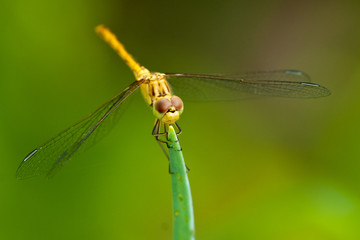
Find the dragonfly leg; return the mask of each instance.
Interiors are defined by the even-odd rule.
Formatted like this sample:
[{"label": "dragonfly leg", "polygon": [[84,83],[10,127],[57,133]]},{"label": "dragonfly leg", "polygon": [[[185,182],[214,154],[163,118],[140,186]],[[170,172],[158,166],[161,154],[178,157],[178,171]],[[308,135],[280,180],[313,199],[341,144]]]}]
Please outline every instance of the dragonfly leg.
[{"label": "dragonfly leg", "polygon": [[175,126],[177,130],[176,134],[178,135],[182,133],[182,131],[180,127],[177,123],[176,121],[174,124],[174,126]]},{"label": "dragonfly leg", "polygon": [[152,133],[153,136],[159,136],[160,134],[160,127],[161,123],[160,119],[156,119],[155,122],[154,127]]},{"label": "dragonfly leg", "polygon": [[155,137],[155,138],[160,147],[168,160],[169,160],[169,156],[162,144],[164,143],[162,141],[158,139],[158,136]]},{"label": "dragonfly leg", "polygon": [[[158,141],[165,144],[168,142],[165,140],[159,138],[167,136],[167,133],[165,124],[160,121],[162,120],[156,119],[155,124],[153,129],[152,134],[156,139]],[[163,128],[163,131],[159,130],[162,128]]]},{"label": "dragonfly leg", "polygon": [[[152,133],[160,147],[163,152],[168,160],[169,160],[169,156],[166,150],[165,149],[163,144],[166,144],[168,148],[170,147],[167,140],[168,129],[170,125],[168,124],[163,123],[160,119],[156,119]],[[179,135],[182,131],[178,124],[176,122],[172,124],[175,128],[176,130],[176,134]],[[171,167],[169,164],[169,173],[172,174],[174,173],[171,171]],[[161,139],[161,137],[165,137],[167,139],[166,140]],[[190,169],[186,166],[187,171],[190,171]]]},{"label": "dragonfly leg", "polygon": [[[163,144],[167,144],[167,142],[160,139],[160,137],[165,135],[166,133],[167,132],[162,132],[160,131],[161,127],[161,122],[158,118],[157,120],[156,118],[154,126],[152,133],[152,134],[155,138],[160,147],[168,160],[169,160],[169,156],[164,147],[163,148]],[[165,129],[165,126],[164,127]]]},{"label": "dragonfly leg", "polygon": [[[165,136],[167,137],[168,129],[170,125],[172,125],[176,130],[176,134],[178,135],[182,133],[182,131],[179,125],[175,121],[173,124],[167,124],[163,123],[160,119],[156,119],[155,122],[154,127],[152,133],[153,136]],[[161,140],[162,142],[166,143],[167,141],[167,139],[165,141]],[[162,127],[162,131],[160,130]]]}]

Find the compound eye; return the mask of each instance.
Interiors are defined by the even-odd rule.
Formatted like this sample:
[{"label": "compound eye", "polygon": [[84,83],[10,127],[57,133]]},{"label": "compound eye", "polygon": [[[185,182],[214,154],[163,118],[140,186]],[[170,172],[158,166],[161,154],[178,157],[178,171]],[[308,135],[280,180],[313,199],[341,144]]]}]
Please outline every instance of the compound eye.
[{"label": "compound eye", "polygon": [[180,97],[176,96],[174,96],[171,98],[171,102],[172,104],[176,109],[177,110],[179,111],[180,110],[183,108],[183,103]]},{"label": "compound eye", "polygon": [[167,112],[168,110],[171,106],[171,102],[166,98],[162,98],[158,100],[157,100],[155,104],[155,110],[160,113],[162,114],[163,113]]}]

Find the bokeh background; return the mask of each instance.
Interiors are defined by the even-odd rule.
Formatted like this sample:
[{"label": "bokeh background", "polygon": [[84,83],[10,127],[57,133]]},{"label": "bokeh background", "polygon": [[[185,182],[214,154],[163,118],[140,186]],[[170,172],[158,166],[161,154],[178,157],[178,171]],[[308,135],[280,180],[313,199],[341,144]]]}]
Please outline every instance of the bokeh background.
[{"label": "bokeh background", "polygon": [[65,128],[91,112],[134,80],[132,74],[122,61],[94,32],[94,27],[102,22],[113,30],[139,62],[151,70],[163,72],[230,73],[252,70],[297,69],[307,72],[313,81],[328,87],[332,92],[331,96],[320,99],[263,99],[221,103],[185,103],[185,111],[179,123],[184,131],[180,138],[186,163],[191,169],[189,176],[193,195],[197,239],[309,239],[343,240],[360,239],[360,128],[359,124],[360,42],[360,5],[358,1],[132,1],[38,0],[28,1],[0,1],[0,99],[1,103],[0,132],[0,239],[172,239],[171,186],[167,161],[151,135],[154,118],[138,92],[129,101],[129,106],[117,125],[110,134],[95,146],[69,162],[56,177],[50,180],[42,177],[22,181],[15,178],[15,171],[26,154]]}]

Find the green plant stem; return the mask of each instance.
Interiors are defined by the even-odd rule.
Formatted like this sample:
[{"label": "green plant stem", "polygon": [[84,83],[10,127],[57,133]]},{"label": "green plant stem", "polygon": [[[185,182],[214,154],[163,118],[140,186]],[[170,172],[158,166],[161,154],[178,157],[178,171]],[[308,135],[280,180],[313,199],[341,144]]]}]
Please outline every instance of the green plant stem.
[{"label": "green plant stem", "polygon": [[172,182],[173,215],[174,222],[173,225],[173,240],[184,240],[195,239],[195,234],[194,217],[193,210],[192,199],[189,181],[187,175],[187,169],[183,157],[181,148],[176,134],[174,129],[171,125],[168,131],[168,144],[169,152],[170,170]]}]

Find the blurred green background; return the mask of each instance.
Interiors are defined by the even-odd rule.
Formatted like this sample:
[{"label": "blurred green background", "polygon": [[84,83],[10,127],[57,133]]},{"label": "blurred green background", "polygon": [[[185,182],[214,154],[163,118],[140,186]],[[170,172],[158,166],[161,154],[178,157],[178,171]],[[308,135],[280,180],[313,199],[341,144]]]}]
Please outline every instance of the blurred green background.
[{"label": "blurred green background", "polygon": [[193,194],[197,239],[332,239],[360,239],[360,152],[359,148],[360,18],[358,1],[125,1],[43,0],[23,1],[0,1],[0,98],[2,110],[0,120],[0,239],[171,239],[172,227],[170,177],[168,173],[168,163],[151,134],[154,118],[138,92],[134,95],[120,122],[109,135],[91,149],[71,160],[55,178],[49,180],[41,177],[22,181],[15,179],[15,171],[26,154],[65,128],[91,112],[134,80],[132,74],[118,56],[94,33],[94,27],[102,22],[110,27],[138,61],[155,72],[231,73],[252,70],[297,69],[307,72],[314,81],[327,87],[333,92],[330,97],[319,99],[273,99],[220,103],[185,103],[185,111],[179,123],[184,131],[180,138],[186,163],[191,169],[189,176]]}]

